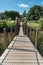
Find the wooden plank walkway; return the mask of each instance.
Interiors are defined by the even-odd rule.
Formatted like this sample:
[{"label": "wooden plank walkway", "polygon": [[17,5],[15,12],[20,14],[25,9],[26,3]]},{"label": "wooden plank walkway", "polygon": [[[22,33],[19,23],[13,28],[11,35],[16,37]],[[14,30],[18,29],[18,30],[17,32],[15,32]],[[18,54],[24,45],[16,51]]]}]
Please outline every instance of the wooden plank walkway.
[{"label": "wooden plank walkway", "polygon": [[[39,53],[35,48],[28,37],[26,35],[23,34],[22,26],[20,27],[20,31],[18,36],[16,36],[16,38],[11,43],[3,54],[2,57],[0,58],[0,65],[43,65],[43,60],[40,54]],[[22,25],[22,22],[21,25]],[[2,58],[3,57],[3,58]],[[2,60],[1,60],[2,59]]]}]

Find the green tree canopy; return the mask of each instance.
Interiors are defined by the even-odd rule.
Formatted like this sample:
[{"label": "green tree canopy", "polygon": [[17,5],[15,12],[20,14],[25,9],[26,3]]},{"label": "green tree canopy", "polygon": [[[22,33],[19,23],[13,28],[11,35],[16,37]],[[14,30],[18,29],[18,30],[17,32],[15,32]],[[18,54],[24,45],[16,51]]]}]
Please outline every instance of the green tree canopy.
[{"label": "green tree canopy", "polygon": [[43,18],[43,7],[38,5],[35,5],[31,8],[30,9],[27,14],[27,19],[30,20],[37,20],[42,16]]},{"label": "green tree canopy", "polygon": [[26,11],[24,9],[23,16],[24,17],[26,17]]},{"label": "green tree canopy", "polygon": [[15,17],[20,17],[20,16],[19,12],[13,11],[5,11],[4,13],[0,13],[0,19],[5,19],[12,18],[10,19],[15,20]]}]

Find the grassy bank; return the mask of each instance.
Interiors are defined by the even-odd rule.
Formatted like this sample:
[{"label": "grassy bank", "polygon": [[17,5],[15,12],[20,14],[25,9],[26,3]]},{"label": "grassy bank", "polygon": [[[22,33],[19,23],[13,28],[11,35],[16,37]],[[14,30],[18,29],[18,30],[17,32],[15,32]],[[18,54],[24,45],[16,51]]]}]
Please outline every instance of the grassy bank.
[{"label": "grassy bank", "polygon": [[40,30],[41,27],[39,23],[31,22],[27,22],[27,25],[32,27],[33,28],[39,28]]},{"label": "grassy bank", "polygon": [[[38,50],[43,57],[43,31],[40,31],[38,40],[37,47]],[[31,22],[27,22],[27,25],[35,29],[37,29],[37,28],[41,30],[41,26],[40,23]],[[35,31],[33,29],[31,35],[31,40],[35,46],[35,41],[34,43],[35,39]]]}]

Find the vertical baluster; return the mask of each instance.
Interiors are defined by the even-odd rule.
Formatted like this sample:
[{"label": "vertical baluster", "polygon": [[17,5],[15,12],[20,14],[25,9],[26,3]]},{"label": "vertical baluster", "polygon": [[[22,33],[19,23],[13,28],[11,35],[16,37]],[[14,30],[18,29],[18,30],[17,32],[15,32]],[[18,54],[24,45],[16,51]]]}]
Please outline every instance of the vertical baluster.
[{"label": "vertical baluster", "polygon": [[38,38],[39,34],[39,30],[37,29],[36,28],[35,40],[35,46],[37,49]]},{"label": "vertical baluster", "polygon": [[8,46],[9,42],[8,37],[8,33],[6,32],[6,28],[2,29],[4,30],[4,34],[5,42],[5,48]]},{"label": "vertical baluster", "polygon": [[27,21],[26,20],[26,16],[24,19],[24,33],[26,36],[26,25]]}]

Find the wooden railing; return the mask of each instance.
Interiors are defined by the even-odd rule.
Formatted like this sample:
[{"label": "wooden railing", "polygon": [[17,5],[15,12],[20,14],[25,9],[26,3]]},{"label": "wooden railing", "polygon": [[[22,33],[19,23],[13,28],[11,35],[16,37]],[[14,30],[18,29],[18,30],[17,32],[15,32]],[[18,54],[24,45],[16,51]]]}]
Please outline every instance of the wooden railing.
[{"label": "wooden railing", "polygon": [[[24,18],[23,29],[25,35],[27,35],[34,44],[37,49],[37,43],[38,43],[39,33],[40,33],[40,30],[37,28],[37,29],[33,28],[27,25],[26,17]],[[32,37],[34,37],[32,38]],[[33,39],[34,38],[34,39]]]},{"label": "wooden railing", "polygon": [[27,26],[27,31],[26,29],[27,33],[26,34],[34,44],[37,49],[37,45],[39,36],[40,30],[39,29],[35,29],[29,26]]},{"label": "wooden railing", "polygon": [[[14,26],[10,28],[10,29],[9,33],[7,28],[3,28],[3,33],[2,33],[0,32],[2,34],[3,34],[3,39],[5,39],[1,41],[5,41],[3,43],[5,46],[5,48],[8,47],[9,43],[12,41],[15,36],[19,34],[19,30],[20,26],[17,16],[16,18],[16,21],[14,22],[16,22]],[[10,39],[9,40],[9,38],[10,38]],[[1,44],[1,43],[0,42],[0,44]]]},{"label": "wooden railing", "polygon": [[38,50],[43,57],[43,31],[37,28],[32,28],[32,27],[27,25],[26,17],[25,19],[24,17],[23,29],[24,34],[28,36],[29,37],[31,41]]}]

